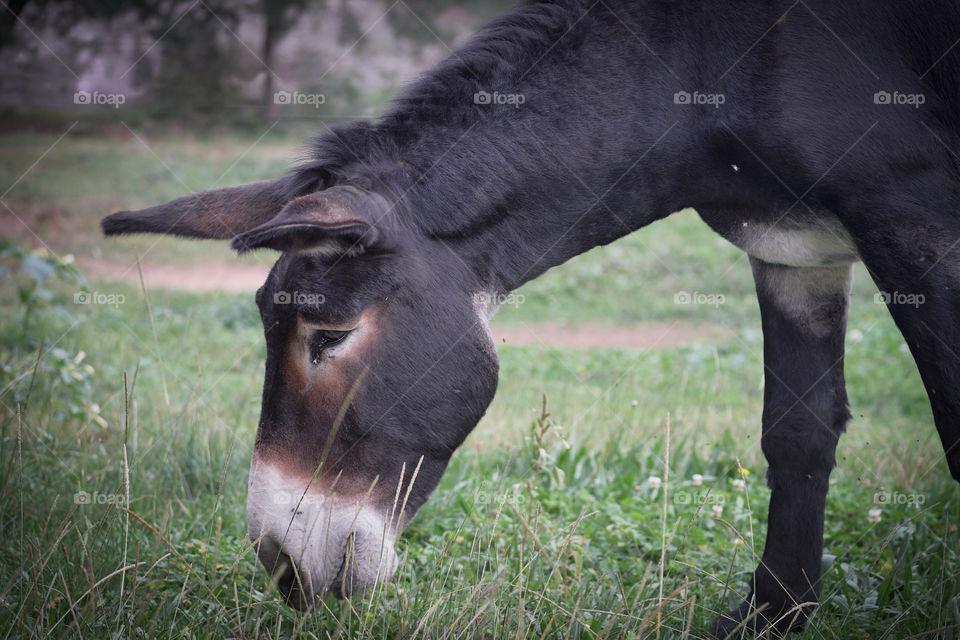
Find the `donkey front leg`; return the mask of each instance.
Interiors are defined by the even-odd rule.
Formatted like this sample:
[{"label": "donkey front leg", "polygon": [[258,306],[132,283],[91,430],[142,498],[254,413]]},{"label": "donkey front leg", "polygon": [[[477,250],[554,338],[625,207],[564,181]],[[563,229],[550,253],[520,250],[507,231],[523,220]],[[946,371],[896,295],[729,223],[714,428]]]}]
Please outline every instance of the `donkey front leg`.
[{"label": "donkey front leg", "polygon": [[739,608],[718,618],[711,632],[720,640],[735,631],[738,638],[743,625],[758,633],[766,628],[779,634],[802,628],[819,598],[825,502],[830,472],[834,466],[837,441],[849,417],[843,371],[845,326],[852,274],[852,266],[801,268],[772,264],[751,258],[761,312],[764,341],[765,387],[762,421],[762,450],[769,464],[767,480],[772,491],[765,548],[751,583],[751,593]]}]

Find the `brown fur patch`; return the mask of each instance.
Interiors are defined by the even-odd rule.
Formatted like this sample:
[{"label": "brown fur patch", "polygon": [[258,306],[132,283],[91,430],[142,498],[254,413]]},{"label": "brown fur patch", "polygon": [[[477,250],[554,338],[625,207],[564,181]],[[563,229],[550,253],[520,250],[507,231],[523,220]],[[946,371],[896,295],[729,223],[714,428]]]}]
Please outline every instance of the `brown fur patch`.
[{"label": "brown fur patch", "polygon": [[[364,498],[375,478],[351,471],[350,459],[362,458],[362,444],[351,447],[343,442],[348,432],[354,434],[364,425],[353,425],[348,403],[367,383],[365,377],[369,355],[375,347],[379,330],[380,310],[372,307],[364,311],[354,325],[353,333],[342,344],[334,346],[315,365],[311,359],[310,339],[316,330],[345,330],[345,325],[329,326],[306,322],[298,318],[285,343],[281,369],[284,382],[281,386],[287,396],[283,403],[291,414],[299,416],[299,424],[287,425],[286,437],[270,440],[269,444],[258,443],[254,455],[282,470],[285,475],[301,479],[305,486],[315,476],[310,488],[326,494],[334,492],[351,500]],[[397,478],[380,478],[377,483],[396,484]],[[386,497],[378,494],[381,503]]]}]

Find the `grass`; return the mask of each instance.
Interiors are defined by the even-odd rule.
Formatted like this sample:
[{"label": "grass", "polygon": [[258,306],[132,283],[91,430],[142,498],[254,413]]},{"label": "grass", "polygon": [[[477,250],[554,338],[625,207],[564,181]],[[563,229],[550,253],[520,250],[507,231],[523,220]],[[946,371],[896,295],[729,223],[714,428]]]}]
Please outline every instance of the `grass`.
[{"label": "grass", "polygon": [[[562,348],[548,345],[502,346],[500,390],[487,415],[453,460],[437,491],[400,539],[401,568],[393,582],[349,603],[328,599],[317,614],[299,615],[280,603],[246,538],[244,486],[258,412],[264,344],[252,296],[141,290],[130,284],[92,283],[87,288],[114,295],[115,305],[73,305],[78,285],[51,277],[34,289],[30,275],[5,275],[0,283],[0,463],[0,638],[32,637],[461,638],[702,638],[711,619],[741,598],[763,543],[768,496],[758,438],[762,393],[761,337],[749,269],[736,250],[718,239],[688,211],[558,268],[522,289],[524,304],[502,310],[498,323],[633,324],[647,319],[727,326],[731,339],[644,350]],[[852,303],[846,372],[854,417],[841,441],[828,504],[823,605],[802,638],[955,638],[960,627],[960,496],[946,469],[922,385],[899,335],[860,272]],[[156,156],[137,142],[66,137],[3,198],[14,212],[72,211],[66,222],[53,215],[33,229],[58,253],[120,255],[149,251],[151,258],[184,262],[231,258],[209,243],[101,244],[92,228],[99,213],[179,196],[187,189],[158,162],[157,155],[192,189],[214,183],[254,140],[144,139]],[[0,184],[11,184],[58,138],[54,135],[16,134],[0,138]],[[223,184],[266,177],[280,170],[291,146],[283,139],[265,139],[231,168]],[[674,304],[677,291],[724,294],[719,306]],[[648,477],[666,478],[669,445],[669,479],[659,490],[651,488]],[[881,522],[868,522],[869,509],[880,507]],[[875,505],[877,491],[890,499]]]}]

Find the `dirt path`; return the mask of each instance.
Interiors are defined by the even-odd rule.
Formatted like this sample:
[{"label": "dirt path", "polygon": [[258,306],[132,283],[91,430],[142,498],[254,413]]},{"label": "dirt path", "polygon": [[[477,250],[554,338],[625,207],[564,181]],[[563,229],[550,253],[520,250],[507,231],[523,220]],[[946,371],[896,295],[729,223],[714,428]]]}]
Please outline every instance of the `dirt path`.
[{"label": "dirt path", "polygon": [[528,323],[506,327],[497,325],[495,319],[492,332],[498,344],[526,345],[540,345],[554,347],[573,347],[577,348],[608,347],[637,349],[662,348],[697,342],[717,342],[731,337],[732,333],[721,325],[694,325],[678,322],[661,323],[655,322],[640,322],[625,326],[614,326],[595,324],[568,326],[548,322]]},{"label": "dirt path", "polygon": [[[597,347],[609,347],[639,349],[667,347],[696,342],[717,342],[731,337],[730,331],[719,325],[690,324],[678,322],[642,322],[627,326],[615,326],[592,324],[572,326],[549,322],[513,324],[509,326],[500,326],[495,320],[492,331],[497,344],[584,348]],[[146,263],[141,265],[144,281],[148,289],[176,289],[197,292],[213,291],[236,292],[254,292],[264,281],[269,270],[267,266],[256,264],[235,264],[175,265]],[[101,260],[81,260],[80,268],[91,279],[118,280],[139,284],[139,277],[136,265],[121,265]]]},{"label": "dirt path", "polygon": [[[259,264],[227,264],[213,263],[201,265],[177,265],[141,263],[144,281],[147,288],[177,289],[195,292],[220,291],[229,292],[255,292],[263,283],[269,271],[269,267]],[[91,279],[118,280],[139,284],[139,277],[136,265],[121,265],[102,260],[80,260],[79,268]]]}]

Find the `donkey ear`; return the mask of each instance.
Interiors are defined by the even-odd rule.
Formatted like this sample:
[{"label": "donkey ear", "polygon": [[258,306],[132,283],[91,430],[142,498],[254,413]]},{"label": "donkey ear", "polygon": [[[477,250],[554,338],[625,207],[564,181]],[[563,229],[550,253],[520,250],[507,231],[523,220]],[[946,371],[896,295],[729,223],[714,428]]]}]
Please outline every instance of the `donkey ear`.
[{"label": "donkey ear", "polygon": [[387,243],[384,228],[389,207],[385,199],[378,194],[351,186],[337,186],[292,200],[272,219],[234,238],[231,246],[241,254],[259,248],[270,248],[284,252],[308,251],[333,255],[357,255],[375,247],[382,248]]},{"label": "donkey ear", "polygon": [[168,203],[136,211],[122,211],[105,217],[100,223],[106,236],[136,233],[153,233],[212,239],[230,239],[275,217],[287,200],[285,180],[278,179],[251,183],[239,186],[205,191],[179,198]]}]

